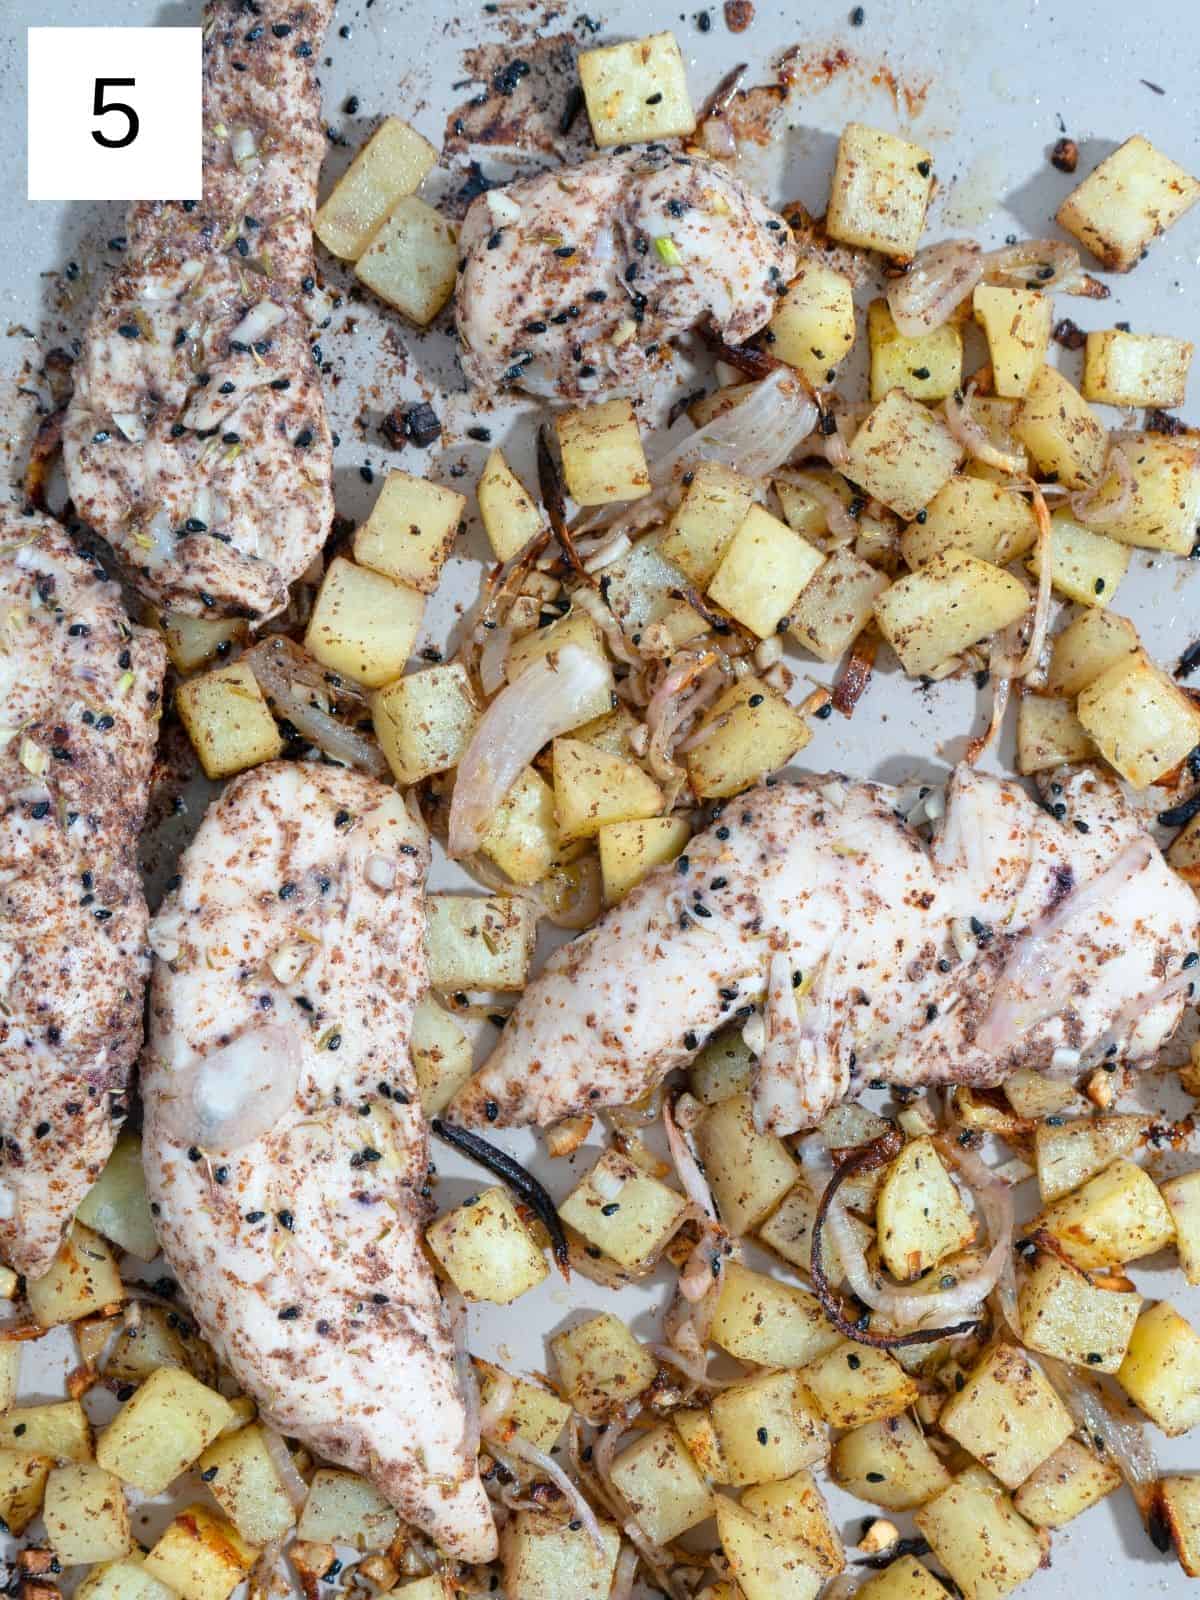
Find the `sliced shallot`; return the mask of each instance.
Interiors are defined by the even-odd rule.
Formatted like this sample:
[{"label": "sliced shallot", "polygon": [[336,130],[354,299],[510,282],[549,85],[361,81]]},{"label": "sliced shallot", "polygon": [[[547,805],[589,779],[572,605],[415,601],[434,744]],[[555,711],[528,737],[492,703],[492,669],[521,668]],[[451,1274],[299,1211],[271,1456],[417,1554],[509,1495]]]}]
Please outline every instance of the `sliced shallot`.
[{"label": "sliced shallot", "polygon": [[496,696],[482,717],[458,768],[450,810],[448,853],[454,859],[476,852],[497,810],[521,772],[545,744],[583,723],[609,682],[609,669],[598,656],[573,644],[569,644],[535,662]]},{"label": "sliced shallot", "polygon": [[920,337],[942,326],[982,279],[985,259],[976,243],[970,240],[948,240],[919,251],[907,272],[890,284],[887,293],[888,306],[897,329],[906,338]]}]

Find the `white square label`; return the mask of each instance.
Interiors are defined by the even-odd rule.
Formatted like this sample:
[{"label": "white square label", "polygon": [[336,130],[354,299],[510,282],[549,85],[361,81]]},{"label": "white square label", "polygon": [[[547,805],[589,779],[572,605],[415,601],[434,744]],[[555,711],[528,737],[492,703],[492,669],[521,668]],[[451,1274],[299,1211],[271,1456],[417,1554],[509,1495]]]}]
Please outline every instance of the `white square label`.
[{"label": "white square label", "polygon": [[198,200],[202,195],[201,29],[197,27],[29,27],[28,32],[28,199],[33,200]]}]

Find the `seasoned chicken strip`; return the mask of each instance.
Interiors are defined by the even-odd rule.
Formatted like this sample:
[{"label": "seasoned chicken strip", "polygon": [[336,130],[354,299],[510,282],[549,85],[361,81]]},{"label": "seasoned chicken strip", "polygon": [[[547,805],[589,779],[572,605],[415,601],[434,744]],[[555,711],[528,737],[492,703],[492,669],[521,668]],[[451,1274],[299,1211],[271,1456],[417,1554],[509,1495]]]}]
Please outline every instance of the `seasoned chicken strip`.
[{"label": "seasoned chicken strip", "polygon": [[206,10],[203,70],[203,200],[137,203],[129,210],[126,250],[94,313],[63,428],[64,457],[71,493],[79,514],[108,540],[142,590],[156,603],[185,612],[267,617],[284,608],[288,588],[321,549],[332,519],[332,447],[314,355],[307,296],[314,288],[311,226],[319,168],[325,148],[316,67],[334,0],[213,0]]},{"label": "seasoned chicken strip", "polygon": [[155,919],[149,1042],[142,1065],[147,1179],[163,1249],[205,1334],[275,1426],[337,1463],[367,1474],[400,1511],[455,1557],[480,1562],[495,1555],[496,1534],[477,1470],[446,1312],[421,1244],[428,1214],[429,1144],[407,1043],[414,1007],[425,985],[423,896],[429,844],[396,791],[340,767],[276,763],[238,778],[210,808],[182,861],[181,881]]},{"label": "seasoned chicken strip", "polygon": [[475,198],[463,222],[456,309],[462,367],[469,383],[487,391],[514,385],[534,394],[575,400],[647,393],[670,366],[669,342],[708,318],[728,343],[741,343],[767,323],[798,262],[788,225],[717,162],[651,145],[595,158],[574,168],[554,169]]},{"label": "seasoned chicken strip", "polygon": [[141,1043],[144,986],[148,975],[147,912],[137,868],[136,846],[147,802],[160,707],[164,654],[157,635],[129,625],[117,589],[96,565],[79,556],[62,528],[47,517],[0,513],[0,999],[0,1258],[21,1273],[37,1277],[49,1267],[76,1208],[107,1159],[124,1115],[129,1072]]},{"label": "seasoned chicken strip", "polygon": [[673,866],[659,869],[587,933],[559,950],[524,994],[492,1056],[447,1113],[464,1122],[550,1123],[565,1115],[633,1100],[694,1054],[712,1030],[738,1017],[759,1031],[755,1107],[761,1124],[782,1135],[813,1125],[829,1106],[869,1081],[998,1083],[1018,1067],[1070,1071],[1091,1050],[1139,1061],[1153,1056],[1178,1022],[1190,981],[1182,963],[1200,940],[1197,902],[1129,812],[1117,788],[1086,768],[1053,776],[1045,811],[1019,786],[960,768],[951,780],[943,825],[929,844],[902,818],[894,789],[832,777],[757,789],[733,801]]}]

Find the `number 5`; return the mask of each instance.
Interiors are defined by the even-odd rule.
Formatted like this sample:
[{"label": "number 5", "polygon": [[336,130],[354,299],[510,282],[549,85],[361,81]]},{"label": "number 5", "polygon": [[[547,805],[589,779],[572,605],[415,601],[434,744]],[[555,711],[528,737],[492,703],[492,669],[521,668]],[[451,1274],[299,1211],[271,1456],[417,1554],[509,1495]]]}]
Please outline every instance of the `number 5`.
[{"label": "number 5", "polygon": [[94,88],[93,115],[100,116],[116,111],[127,119],[127,130],[121,137],[111,138],[98,130],[92,130],[92,138],[104,148],[118,149],[126,147],[136,139],[140,125],[137,113],[129,104],[120,101],[104,102],[105,90],[114,87],[135,87],[135,78],[96,78]]}]

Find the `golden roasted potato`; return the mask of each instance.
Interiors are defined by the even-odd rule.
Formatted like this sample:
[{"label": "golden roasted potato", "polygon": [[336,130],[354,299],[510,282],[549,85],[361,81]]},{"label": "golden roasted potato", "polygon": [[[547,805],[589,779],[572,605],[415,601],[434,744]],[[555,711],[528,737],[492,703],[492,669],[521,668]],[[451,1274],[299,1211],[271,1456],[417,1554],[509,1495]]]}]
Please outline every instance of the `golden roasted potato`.
[{"label": "golden roasted potato", "polygon": [[600,149],[691,134],[696,128],[681,51],[673,32],[662,32],[634,40],[581,52],[578,57],[579,75],[595,142]]},{"label": "golden roasted potato", "polygon": [[848,448],[845,473],[855,483],[910,522],[928,504],[957,470],[964,452],[943,421],[898,387],[880,399],[859,428]]},{"label": "golden roasted potato", "polygon": [[425,1232],[430,1251],[461,1293],[470,1301],[486,1301],[507,1305],[544,1280],[549,1271],[543,1254],[524,1225],[507,1190],[494,1186],[442,1215]]},{"label": "golden roasted potato", "polygon": [[932,156],[926,149],[899,137],[856,122],[845,124],[840,137],[825,223],[829,236],[842,243],[877,250],[904,261],[911,257],[917,249],[933,187]]},{"label": "golden roasted potato", "polygon": [[1061,204],[1055,217],[1059,224],[1085,244],[1109,270],[1129,271],[1137,264],[1151,240],[1162,233],[1200,199],[1200,183],[1139,134],[1126,141],[1087,176]]}]

